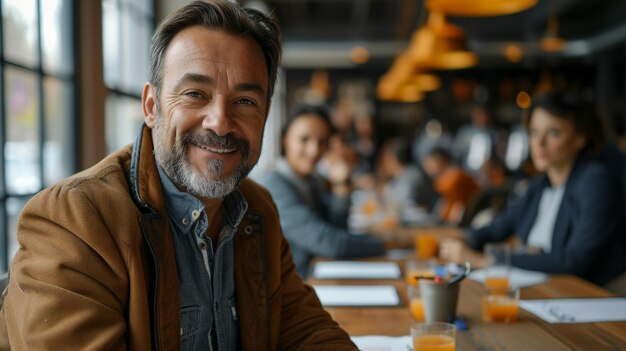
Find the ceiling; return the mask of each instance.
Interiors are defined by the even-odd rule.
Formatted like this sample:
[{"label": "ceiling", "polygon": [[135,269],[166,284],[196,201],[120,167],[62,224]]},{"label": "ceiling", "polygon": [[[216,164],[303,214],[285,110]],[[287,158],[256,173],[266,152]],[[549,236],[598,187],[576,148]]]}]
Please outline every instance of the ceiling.
[{"label": "ceiling", "polygon": [[[243,4],[254,6],[260,4],[277,16],[283,28],[285,47],[284,65],[288,67],[326,66],[331,67],[349,67],[354,65],[350,59],[350,50],[356,45],[365,47],[370,53],[369,66],[388,66],[391,59],[407,47],[412,33],[427,18],[421,0],[249,0]],[[522,46],[527,59],[546,54],[539,49],[538,41],[546,32],[548,15],[552,10],[559,22],[559,35],[569,40],[567,49],[559,55],[565,57],[584,57],[610,46],[626,42],[626,0],[539,0],[537,5],[525,11],[511,15],[492,17],[449,17],[449,21],[462,27],[466,32],[470,48],[478,54],[483,65],[506,63],[503,53],[504,46],[514,41]]]},{"label": "ceiling", "polygon": [[[350,52],[356,46],[363,46],[369,53],[369,60],[363,66],[381,68],[389,66],[392,59],[408,47],[411,35],[420,24],[424,23],[427,15],[423,7],[423,0],[237,0],[245,6],[255,7],[275,15],[281,24],[284,36],[284,50],[283,65],[288,68],[314,68],[319,67],[336,68],[356,66],[350,58]],[[539,40],[546,32],[548,14],[553,13],[559,21],[559,35],[569,40],[565,51],[550,56],[575,59],[588,57],[607,48],[626,44],[626,0],[539,0],[538,5],[517,14],[493,17],[449,17],[449,21],[462,27],[467,35],[469,47],[479,55],[479,66],[487,67],[508,64],[503,54],[505,46],[512,42],[519,44],[524,52],[524,61],[528,62],[547,55],[539,46]],[[174,8],[189,1],[187,0],[169,0],[167,7]]]}]

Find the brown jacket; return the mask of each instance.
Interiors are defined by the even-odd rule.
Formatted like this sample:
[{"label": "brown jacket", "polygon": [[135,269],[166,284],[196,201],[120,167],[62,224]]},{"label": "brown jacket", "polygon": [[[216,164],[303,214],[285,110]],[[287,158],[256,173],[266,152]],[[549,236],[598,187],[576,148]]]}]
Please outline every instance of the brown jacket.
[{"label": "brown jacket", "polygon": [[[24,208],[18,226],[19,251],[10,266],[10,281],[0,315],[0,350],[179,350],[180,333],[177,276],[172,239],[159,178],[152,152],[151,130],[144,127],[134,147],[129,146],[109,156],[93,167],[39,193]],[[235,283],[242,349],[250,350],[357,350],[348,337],[323,309],[311,288],[303,284],[295,270],[288,245],[282,234],[275,205],[267,191],[250,180],[245,180],[240,187],[250,206],[235,237]]]}]

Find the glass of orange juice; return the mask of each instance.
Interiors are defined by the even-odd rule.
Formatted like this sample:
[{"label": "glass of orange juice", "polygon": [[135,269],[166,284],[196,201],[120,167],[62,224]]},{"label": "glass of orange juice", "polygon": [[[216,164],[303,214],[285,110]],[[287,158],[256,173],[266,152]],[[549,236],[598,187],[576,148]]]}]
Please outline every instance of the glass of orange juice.
[{"label": "glass of orange juice", "polygon": [[420,233],[415,236],[415,243],[416,257],[422,259],[432,258],[437,256],[438,246],[438,238],[436,234],[432,233],[424,232],[425,233]]},{"label": "glass of orange juice", "polygon": [[410,258],[406,260],[405,267],[405,275],[407,284],[412,285],[417,285],[419,282],[419,278],[433,278],[436,274],[436,269],[437,263],[435,259],[428,259],[426,260]]},{"label": "glass of orange juice", "polygon": [[419,322],[424,321],[424,313],[423,302],[421,298],[420,292],[419,285],[408,285],[407,291],[407,295],[409,303],[409,309],[414,320]]},{"label": "glass of orange juice", "polygon": [[441,322],[432,322],[430,323],[415,323],[411,325],[411,333],[413,344],[413,351],[455,351],[455,339],[456,329],[453,324]]},{"label": "glass of orange juice", "polygon": [[485,245],[484,250],[487,265],[485,269],[485,279],[484,284],[487,289],[493,293],[506,293],[509,287],[509,280],[511,268],[511,247],[506,243],[490,243]]},{"label": "glass of orange juice", "polygon": [[488,291],[487,294],[482,297],[482,319],[486,322],[505,322],[507,323],[517,321],[519,317],[519,297],[520,293],[518,288],[508,290],[504,293],[500,292],[494,294]]}]

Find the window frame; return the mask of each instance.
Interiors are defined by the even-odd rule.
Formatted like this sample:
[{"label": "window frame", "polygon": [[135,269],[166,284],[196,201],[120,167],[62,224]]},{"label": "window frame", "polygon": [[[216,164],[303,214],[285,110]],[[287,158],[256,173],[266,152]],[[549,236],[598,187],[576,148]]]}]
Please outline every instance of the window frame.
[{"label": "window frame", "polygon": [[[47,0],[34,0],[36,4],[36,29],[38,34],[36,46],[37,54],[37,64],[32,67],[7,58],[5,47],[5,26],[0,24],[0,157],[0,229],[2,233],[0,240],[0,272],[7,272],[12,256],[10,238],[18,229],[10,227],[11,218],[7,204],[12,198],[24,203],[37,193],[47,187],[46,176],[45,146],[47,139],[47,129],[46,92],[45,85],[46,79],[51,78],[68,85],[73,90],[72,101],[67,108],[70,115],[70,131],[66,134],[70,136],[63,141],[68,143],[68,149],[73,150],[77,149],[76,128],[78,122],[76,102],[80,98],[77,86],[77,45],[74,34],[72,34],[71,45],[73,63],[71,73],[48,71],[45,67],[43,42],[44,38],[43,31],[42,3]],[[37,114],[37,145],[39,154],[38,161],[38,170],[39,186],[36,191],[21,193],[13,193],[8,190],[8,181],[6,164],[5,145],[9,139],[7,134],[8,112],[6,101],[7,85],[6,69],[18,69],[32,74],[36,79],[39,108]],[[76,0],[65,0],[64,5],[71,11],[72,27],[71,33],[76,33]],[[68,168],[65,173],[72,174],[77,171],[77,158],[75,153],[69,156]],[[6,0],[0,0],[0,19],[5,15],[3,5]]]}]

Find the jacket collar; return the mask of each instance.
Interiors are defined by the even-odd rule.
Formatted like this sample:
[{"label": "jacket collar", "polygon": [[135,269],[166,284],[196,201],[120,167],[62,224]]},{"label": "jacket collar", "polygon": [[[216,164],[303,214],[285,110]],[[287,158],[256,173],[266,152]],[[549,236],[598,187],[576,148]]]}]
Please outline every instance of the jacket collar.
[{"label": "jacket collar", "polygon": [[[580,155],[576,159],[564,184],[566,190],[571,183],[575,182],[579,173],[579,169],[589,162],[589,160],[586,156]],[[540,180],[542,188],[552,187],[550,180],[546,173],[544,172]]]},{"label": "jacket collar", "polygon": [[138,208],[142,214],[139,218],[141,229],[145,241],[149,260],[145,263],[150,266],[150,278],[149,299],[152,345],[151,350],[162,350],[179,349],[179,319],[174,317],[179,315],[178,282],[173,245],[169,223],[165,212],[164,199],[160,179],[153,154],[151,131],[147,126],[143,125],[132,151],[129,173],[129,180],[131,195]]},{"label": "jacket collar", "polygon": [[151,129],[143,124],[135,142],[132,152],[129,179],[131,190],[131,195],[143,214],[159,212],[164,210],[164,198],[162,192],[161,183],[153,153],[153,145]]}]

